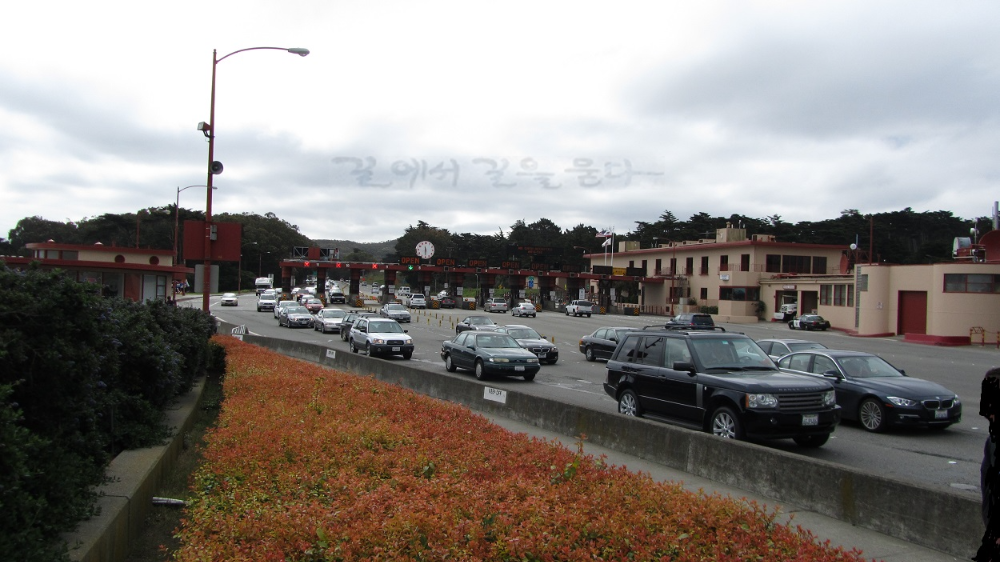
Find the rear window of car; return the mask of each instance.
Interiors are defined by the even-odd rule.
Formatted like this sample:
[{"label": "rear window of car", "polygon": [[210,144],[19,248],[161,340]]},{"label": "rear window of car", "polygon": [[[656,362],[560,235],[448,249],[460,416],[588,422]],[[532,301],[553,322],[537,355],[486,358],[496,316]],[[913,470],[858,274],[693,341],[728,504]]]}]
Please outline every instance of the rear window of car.
[{"label": "rear window of car", "polygon": [[574,304],[578,306],[592,306],[592,303],[589,301],[581,300],[579,301],[575,301]]}]

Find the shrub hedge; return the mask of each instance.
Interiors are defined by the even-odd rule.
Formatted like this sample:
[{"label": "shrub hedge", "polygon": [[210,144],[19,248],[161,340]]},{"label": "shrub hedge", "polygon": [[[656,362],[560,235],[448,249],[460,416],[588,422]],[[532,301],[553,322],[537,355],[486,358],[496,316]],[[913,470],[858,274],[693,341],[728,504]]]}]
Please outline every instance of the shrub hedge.
[{"label": "shrub hedge", "polygon": [[214,320],[200,310],[169,307],[164,303],[139,303],[102,296],[97,286],[76,281],[60,271],[44,271],[34,265],[18,272],[0,263],[0,475],[0,552],[9,560],[57,560],[65,557],[66,548],[58,536],[93,514],[95,486],[103,482],[106,464],[121,449],[156,445],[167,433],[162,409],[178,394],[190,389],[196,377],[204,372],[210,358],[209,339],[215,330]]},{"label": "shrub hedge", "polygon": [[596,458],[554,443],[508,432],[461,406],[442,402],[368,378],[345,374],[277,354],[228,337],[213,338],[226,348],[225,400],[217,426],[208,433],[203,465],[197,470],[191,486],[196,495],[177,534],[182,543],[174,558],[181,561],[234,560],[494,560],[513,561],[574,560],[775,561],[862,561],[858,550],[846,551],[819,542],[807,531],[776,522],[776,512],[756,504],[687,491],[677,484],[655,482],[646,474],[634,473]]}]

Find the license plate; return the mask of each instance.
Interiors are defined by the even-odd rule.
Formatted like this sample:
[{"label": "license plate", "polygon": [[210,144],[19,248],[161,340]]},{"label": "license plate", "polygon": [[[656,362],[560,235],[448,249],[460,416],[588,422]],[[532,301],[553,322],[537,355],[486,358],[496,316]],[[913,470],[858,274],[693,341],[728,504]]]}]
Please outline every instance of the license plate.
[{"label": "license plate", "polygon": [[935,415],[935,419],[947,419],[948,417],[948,410],[935,410],[934,415]]},{"label": "license plate", "polygon": [[542,352],[537,354],[538,358],[543,359],[545,359],[548,353]]},{"label": "license plate", "polygon": [[401,348],[397,346],[393,346],[395,347],[392,347],[392,351],[400,351]]},{"label": "license plate", "polygon": [[802,426],[814,426],[818,425],[818,414],[806,414],[802,416]]},{"label": "license plate", "polygon": [[516,371],[523,371],[526,369],[522,366],[515,366],[514,369]]}]

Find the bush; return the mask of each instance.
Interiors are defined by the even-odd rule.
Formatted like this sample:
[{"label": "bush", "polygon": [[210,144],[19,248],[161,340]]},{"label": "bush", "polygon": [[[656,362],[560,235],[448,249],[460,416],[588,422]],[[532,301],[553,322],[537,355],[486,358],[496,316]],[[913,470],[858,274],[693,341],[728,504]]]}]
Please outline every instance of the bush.
[{"label": "bush", "polygon": [[701,306],[698,310],[702,313],[709,314],[713,315],[718,314],[718,306]]},{"label": "bush", "polygon": [[13,271],[0,263],[0,388],[5,389],[0,405],[1,457],[11,456],[0,489],[1,506],[8,516],[0,518],[1,553],[24,552],[24,556],[8,557],[19,560],[52,560],[40,553],[60,550],[58,536],[92,514],[96,487],[104,481],[104,470],[111,457],[122,448],[155,445],[166,433],[162,409],[180,393],[188,390],[209,363],[208,339],[214,330],[214,321],[201,311],[104,298],[96,285],[77,282],[59,271],[44,271],[33,264],[24,271]]},{"label": "bush", "polygon": [[656,483],[646,474],[627,471],[561,445],[509,432],[462,407],[436,400],[371,379],[340,373],[225,337],[214,338],[227,349],[226,400],[217,426],[208,433],[204,464],[197,471],[192,485],[195,495],[178,535],[183,545],[174,554],[174,560],[507,560],[511,561],[574,560],[860,561],[860,553],[820,544],[809,532],[776,522],[776,513],[756,504],[689,492],[677,483]]}]

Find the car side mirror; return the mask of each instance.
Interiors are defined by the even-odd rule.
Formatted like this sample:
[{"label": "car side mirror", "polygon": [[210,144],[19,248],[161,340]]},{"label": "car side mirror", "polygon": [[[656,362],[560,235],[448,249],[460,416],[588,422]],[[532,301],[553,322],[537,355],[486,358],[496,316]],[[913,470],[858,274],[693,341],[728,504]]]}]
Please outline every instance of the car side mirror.
[{"label": "car side mirror", "polygon": [[673,363],[673,370],[678,371],[686,371],[690,376],[694,376],[697,371],[695,366],[693,363],[685,361],[678,361]]},{"label": "car side mirror", "polygon": [[828,370],[822,373],[823,377],[832,378],[837,380],[841,380],[843,378],[841,373],[836,370]]}]

